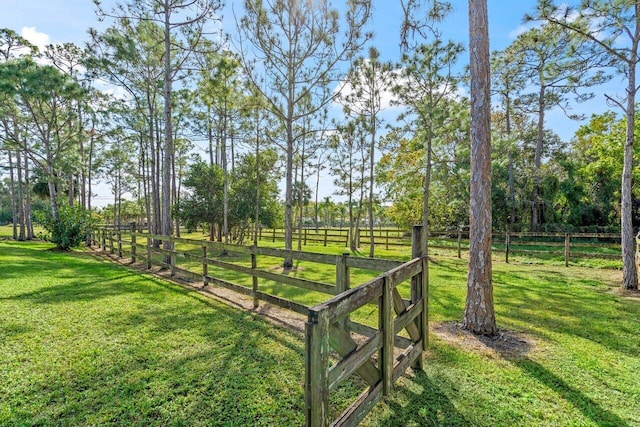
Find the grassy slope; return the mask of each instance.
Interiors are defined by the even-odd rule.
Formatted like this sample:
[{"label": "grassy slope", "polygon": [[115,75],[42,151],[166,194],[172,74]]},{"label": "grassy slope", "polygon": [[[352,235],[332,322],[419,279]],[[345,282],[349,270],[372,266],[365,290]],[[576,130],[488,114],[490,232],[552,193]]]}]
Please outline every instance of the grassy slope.
[{"label": "grassy slope", "polygon": [[[103,263],[41,251],[43,245],[23,245],[0,242],[0,361],[0,394],[11,398],[0,400],[0,425],[12,419],[29,423],[74,424],[184,424],[213,423],[233,425],[300,425],[302,421],[302,340],[219,304],[204,301],[198,296]],[[533,351],[522,358],[506,359],[464,351],[433,337],[424,372],[401,381],[402,387],[368,416],[364,425],[640,425],[640,416],[634,403],[639,398],[640,302],[611,292],[619,272],[571,267],[512,265],[496,262],[493,269],[498,326],[527,333],[538,343]],[[431,266],[431,318],[433,322],[460,320],[464,302],[466,261],[440,257]],[[41,257],[43,278],[35,277],[33,266]],[[333,398],[342,405],[343,394]],[[316,276],[311,268],[304,273]]]}]

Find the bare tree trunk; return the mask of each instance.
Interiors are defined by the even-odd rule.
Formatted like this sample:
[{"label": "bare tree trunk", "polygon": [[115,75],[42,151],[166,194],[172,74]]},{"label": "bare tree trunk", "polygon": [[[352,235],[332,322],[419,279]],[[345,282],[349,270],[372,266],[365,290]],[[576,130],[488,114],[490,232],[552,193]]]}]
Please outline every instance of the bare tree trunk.
[{"label": "bare tree trunk", "polygon": [[13,157],[10,150],[7,150],[8,152],[10,179],[11,206],[12,208],[12,221],[13,239],[16,240],[18,239],[18,215],[15,185]]},{"label": "bare tree trunk", "polygon": [[94,144],[95,140],[94,137],[93,126],[92,128],[88,157],[87,178],[87,204],[86,206],[88,211],[90,212],[92,208],[91,204],[92,198],[92,176],[93,158]]},{"label": "bare tree trunk", "polygon": [[23,185],[23,175],[22,164],[21,160],[20,151],[16,151],[16,162],[17,176],[18,180],[17,185],[18,193],[16,203],[17,201],[17,210],[19,221],[19,234],[18,239],[21,241],[25,240],[25,230],[26,226],[25,217],[24,202]]},{"label": "bare tree trunk", "polygon": [[[627,116],[626,137],[624,152],[621,196],[621,239],[623,266],[623,277],[622,288],[630,290],[638,290],[638,281],[634,255],[635,250],[634,245],[634,237],[632,219],[633,212],[632,201],[633,196],[632,191],[633,181],[632,177],[633,169],[633,148],[635,140],[634,128],[635,120],[635,95],[637,90],[636,85],[636,66],[634,57],[633,65],[629,67],[628,78],[626,116]],[[639,6],[636,5],[636,12]],[[637,52],[637,48],[633,52]]]},{"label": "bare tree trunk", "polygon": [[477,334],[495,335],[497,331],[493,301],[491,249],[491,234],[492,218],[491,195],[490,81],[488,23],[487,0],[469,0],[469,8],[471,87],[471,155],[470,206],[470,249],[466,304],[463,323],[463,327]]},{"label": "bare tree trunk", "polygon": [[[293,124],[290,120],[286,125],[287,129],[286,169],[285,178],[285,250],[292,250],[293,227],[292,208],[293,156],[293,137],[292,128]],[[291,258],[285,258],[283,264],[283,268],[288,269],[293,268],[293,263]],[[293,116],[293,107],[290,106],[290,114],[289,118]]]},{"label": "bare tree trunk", "polygon": [[258,247],[258,238],[260,227],[260,220],[259,216],[260,208],[260,187],[261,183],[260,178],[260,133],[259,124],[256,119],[256,147],[255,151],[256,165],[256,192],[255,215],[254,234],[253,238],[253,242],[254,246]]},{"label": "bare tree trunk", "polygon": [[[164,154],[162,176],[162,207],[161,220],[162,234],[166,236],[172,236],[171,202],[172,166],[174,153],[172,124],[172,107],[171,103],[172,91],[171,43],[170,20],[170,4],[169,0],[164,0],[164,98]],[[171,243],[168,239],[163,242],[163,247],[166,251],[171,249]],[[164,263],[170,263],[170,258],[169,254],[165,254],[164,259]]]},{"label": "bare tree trunk", "polygon": [[25,190],[25,220],[27,232],[26,239],[31,241],[35,236],[33,228],[33,224],[31,218],[31,191],[29,169],[28,157],[26,153],[23,156],[24,160]]},{"label": "bare tree trunk", "polygon": [[[540,198],[540,173],[542,153],[544,137],[545,103],[545,85],[541,83],[538,98],[538,116],[537,131],[536,146],[534,160],[533,183],[534,185],[532,199],[532,206],[531,229],[534,232],[539,230],[541,205]],[[544,77],[540,77],[541,82]]]},{"label": "bare tree trunk", "polygon": [[300,177],[300,184],[298,187],[298,202],[299,206],[298,231],[298,251],[302,251],[303,229],[303,214],[304,196],[305,178],[304,174],[305,162],[305,144],[303,141],[302,148],[301,156]]},{"label": "bare tree trunk", "polygon": [[371,113],[371,135],[369,163],[370,172],[369,181],[369,201],[368,205],[369,223],[369,231],[370,243],[369,256],[374,257],[375,246],[374,235],[374,177],[375,155],[376,125],[376,115]]},{"label": "bare tree trunk", "polygon": [[319,196],[318,197],[319,184],[321,168],[320,162],[318,162],[316,180],[315,191],[315,195],[314,218],[314,227],[317,234],[319,227],[318,220],[319,222],[319,204],[318,200]]},{"label": "bare tree trunk", "polygon": [[223,120],[223,127],[221,137],[221,159],[223,171],[223,226],[224,244],[229,244],[228,211],[228,179],[227,144],[227,117],[226,98],[225,100]]},{"label": "bare tree trunk", "polygon": [[508,179],[509,189],[510,211],[509,223],[512,227],[515,222],[516,218],[515,186],[514,181],[514,171],[513,148],[511,144],[511,136],[512,132],[511,125],[511,106],[510,99],[507,97],[505,111],[506,131],[509,142],[508,153]]},{"label": "bare tree trunk", "polygon": [[73,208],[74,204],[75,197],[74,195],[75,191],[74,184],[74,176],[72,172],[70,172],[69,175],[68,182],[69,180],[68,197],[68,205]]},{"label": "bare tree trunk", "polygon": [[432,141],[433,135],[430,130],[428,133],[425,157],[426,166],[423,199],[422,224],[421,237],[421,250],[425,256],[428,256],[428,247],[429,225],[429,204],[430,188],[432,165]]}]

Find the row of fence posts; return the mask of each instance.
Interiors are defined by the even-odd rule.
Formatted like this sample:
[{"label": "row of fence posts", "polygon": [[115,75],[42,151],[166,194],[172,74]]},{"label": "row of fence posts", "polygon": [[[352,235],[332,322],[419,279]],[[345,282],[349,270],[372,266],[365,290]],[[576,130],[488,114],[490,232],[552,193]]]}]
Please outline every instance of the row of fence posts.
[{"label": "row of fence posts", "polygon": [[[569,266],[570,253],[571,233],[565,233],[564,248],[564,255],[565,267]],[[511,238],[508,229],[505,234],[505,263],[509,263],[510,248],[511,242]],[[460,250],[459,248],[458,256],[460,259]],[[459,247],[460,248],[460,244]]]},{"label": "row of fence posts", "polygon": [[[117,248],[118,257],[122,257],[123,248],[122,250],[121,229],[114,229],[117,236],[117,246],[114,246],[114,240],[113,233],[108,234],[110,253],[114,254]],[[564,248],[564,256],[565,266],[569,266],[570,255],[571,233],[565,233]],[[132,262],[136,262],[136,223],[131,223],[130,228],[131,232]],[[506,230],[505,237],[505,262],[509,264],[509,259],[511,251],[511,233]],[[457,258],[462,259],[462,229],[459,229],[457,239]],[[102,248],[106,251],[106,229],[102,229]],[[151,251],[152,239],[148,238],[147,246],[148,246],[147,254],[149,260]],[[172,254],[171,270],[173,275],[175,271],[175,254]],[[386,249],[389,250],[389,230],[387,230],[386,243]],[[324,246],[327,246],[327,229],[324,229]],[[276,229],[273,229],[272,240],[274,243],[276,239]],[[203,245],[203,260],[206,259],[206,253],[207,249]],[[305,228],[304,239],[305,246],[307,242],[306,228]],[[171,239],[171,249],[172,253],[174,249],[174,243]],[[203,270],[207,271],[206,263],[203,261]],[[260,240],[262,237],[262,228],[259,232]],[[348,234],[346,237],[346,245],[348,245]],[[252,259],[252,263],[256,261]]]}]

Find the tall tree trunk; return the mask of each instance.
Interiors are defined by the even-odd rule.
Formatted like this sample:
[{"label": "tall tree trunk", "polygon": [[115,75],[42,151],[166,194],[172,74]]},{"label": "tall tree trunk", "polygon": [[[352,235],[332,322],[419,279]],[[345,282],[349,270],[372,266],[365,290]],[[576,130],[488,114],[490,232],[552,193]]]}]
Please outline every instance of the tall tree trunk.
[{"label": "tall tree trunk", "polygon": [[207,105],[207,117],[206,121],[207,125],[207,137],[208,141],[209,161],[209,165],[212,166],[214,162],[213,129],[213,121],[211,115],[211,107]]},{"label": "tall tree trunk", "polygon": [[512,133],[511,124],[511,101],[508,94],[505,104],[505,116],[507,137],[509,142],[508,153],[508,177],[510,209],[509,224],[511,229],[515,222],[516,210],[514,175],[514,169],[513,150],[511,138]]},{"label": "tall tree trunk", "polygon": [[18,239],[18,224],[19,220],[18,217],[18,213],[15,186],[14,169],[13,158],[11,150],[7,150],[8,152],[10,179],[11,206],[12,210],[12,221],[13,239],[16,240]]},{"label": "tall tree trunk", "polygon": [[[293,124],[292,120],[288,120],[286,124],[287,132],[286,166],[285,181],[285,250],[292,250],[293,226],[293,220],[292,215],[293,211],[292,206],[293,164]],[[293,268],[293,263],[291,258],[285,258],[283,264],[283,268],[288,269]],[[293,113],[292,105],[290,108],[291,118]]]},{"label": "tall tree trunk", "polygon": [[91,202],[92,200],[92,178],[93,158],[94,144],[95,146],[94,124],[91,131],[89,150],[88,156],[87,179],[87,203],[86,207],[89,212],[92,210]]},{"label": "tall tree trunk", "polygon": [[493,301],[491,247],[491,230],[492,222],[491,189],[490,78],[487,0],[469,0],[469,8],[471,87],[471,155],[470,206],[470,246],[468,282],[463,327],[477,334],[495,335],[497,331]]},{"label": "tall tree trunk", "polygon": [[370,172],[369,179],[369,201],[368,205],[369,223],[369,229],[370,245],[369,256],[374,257],[375,246],[374,235],[374,177],[375,155],[376,125],[375,121],[376,119],[376,115],[372,113],[371,116],[371,129],[372,127],[371,135],[369,163]]},{"label": "tall tree trunk", "polygon": [[23,185],[23,175],[22,164],[21,160],[20,151],[16,151],[17,181],[18,179],[17,185],[18,193],[16,203],[17,201],[17,212],[19,220],[19,234],[18,238],[21,242],[26,239],[25,232],[26,225],[25,216],[24,202]]},{"label": "tall tree trunk", "polygon": [[25,219],[27,232],[26,236],[27,240],[32,240],[35,236],[33,227],[33,223],[31,217],[31,190],[29,170],[29,160],[26,151],[23,156],[24,160],[25,190]]},{"label": "tall tree trunk", "polygon": [[316,181],[315,190],[315,194],[314,217],[314,227],[317,234],[319,227],[319,201],[318,203],[319,198],[318,193],[321,168],[320,162],[318,162],[317,169]]},{"label": "tall tree trunk", "polygon": [[74,206],[75,194],[74,196],[75,191],[74,180],[74,174],[70,171],[68,178],[68,204],[71,208],[72,207]]},{"label": "tall tree trunk", "polygon": [[260,168],[260,132],[258,120],[256,120],[256,127],[255,131],[256,141],[255,157],[256,161],[256,192],[255,215],[254,234],[253,238],[253,242],[254,246],[258,247],[258,239],[260,227],[260,187],[261,183]]},{"label": "tall tree trunk", "polygon": [[426,164],[424,190],[423,197],[422,218],[421,243],[420,241],[421,250],[425,256],[428,256],[429,217],[429,204],[430,188],[432,165],[432,144],[433,135],[430,129],[427,138],[427,145],[425,155],[425,162]]},{"label": "tall tree trunk", "polygon": [[226,98],[224,104],[223,122],[221,144],[221,159],[223,171],[223,226],[224,244],[229,244],[228,211],[228,173],[227,150],[227,117]]},{"label": "tall tree trunk", "polygon": [[[545,98],[546,86],[542,83],[541,84],[538,97],[538,116],[537,129],[536,146],[534,160],[533,182],[534,186],[533,190],[532,203],[531,230],[535,232],[539,230],[541,206],[540,197],[540,190],[541,184],[540,173],[544,136],[545,104]],[[544,77],[541,74],[540,78],[541,82]]]},{"label": "tall tree trunk", "polygon": [[[164,152],[162,176],[162,209],[161,220],[162,234],[166,236],[172,236],[171,202],[172,162],[174,152],[172,126],[172,107],[171,103],[172,93],[171,45],[170,18],[170,0],[164,0],[164,105]],[[171,242],[166,239],[163,243],[163,247],[166,251],[171,249]],[[168,253],[164,255],[164,262],[168,264],[170,261],[170,256]]]},{"label": "tall tree trunk", "polygon": [[[627,121],[626,128],[626,138],[624,152],[622,181],[621,198],[621,239],[623,266],[623,277],[622,288],[630,290],[638,290],[638,280],[634,256],[635,245],[632,220],[633,210],[632,201],[633,195],[632,191],[633,181],[632,175],[633,171],[633,148],[635,140],[634,128],[635,122],[635,96],[637,92],[636,83],[636,59],[634,54],[629,68],[628,79],[626,114]],[[637,46],[634,46],[633,52],[637,52]],[[638,12],[639,5],[636,5],[636,12]]]},{"label": "tall tree trunk", "polygon": [[300,184],[298,187],[298,207],[299,211],[298,226],[298,251],[302,251],[303,229],[303,216],[304,194],[305,178],[304,174],[305,162],[305,141],[303,141],[302,148],[301,156],[300,177]]}]

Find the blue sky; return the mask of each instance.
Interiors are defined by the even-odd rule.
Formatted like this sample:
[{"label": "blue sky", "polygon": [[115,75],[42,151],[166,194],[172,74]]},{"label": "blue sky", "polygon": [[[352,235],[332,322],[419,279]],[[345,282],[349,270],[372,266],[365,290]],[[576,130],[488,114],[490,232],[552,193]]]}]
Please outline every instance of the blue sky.
[{"label": "blue sky", "polygon": [[[89,0],[0,0],[0,27],[7,27],[43,43],[73,42],[79,45],[84,45],[88,38],[87,31],[90,27],[104,27],[106,23],[100,23],[95,15],[93,2]],[[524,14],[533,10],[536,0],[489,0],[489,9],[491,50],[503,49],[511,43],[522,26]],[[384,59],[395,61],[400,57],[399,37],[402,14],[399,0],[374,0],[374,11],[370,27],[376,34],[373,42],[380,51]],[[453,13],[440,25],[445,37],[461,42],[466,45],[468,37],[467,11],[468,3],[464,0],[452,0]],[[570,139],[580,123],[570,121],[561,114],[549,114],[548,126],[556,131],[565,140]],[[587,114],[603,112],[606,108],[602,92],[591,102],[576,106],[574,112]],[[241,1],[228,1],[225,12],[225,28],[233,28],[232,7],[237,10],[241,9]],[[623,91],[619,79],[614,79],[606,89],[610,92]],[[466,52],[460,63],[467,63]],[[115,0],[103,0],[107,6]]]},{"label": "blue sky", "polygon": [[[0,0],[0,28],[11,28],[37,44],[71,42],[83,46],[88,39],[87,30],[91,27],[104,28],[106,24],[99,22],[95,14],[95,8],[92,0]],[[508,46],[522,28],[524,14],[533,10],[536,0],[489,0],[489,10],[491,50],[501,50]],[[375,34],[373,44],[379,49],[384,60],[396,61],[400,56],[399,37],[402,14],[399,0],[373,0],[374,10],[370,28]],[[452,0],[453,12],[440,26],[445,37],[466,44],[468,39],[468,3],[464,0]],[[605,88],[601,89],[592,101],[575,106],[573,112],[589,116],[593,113],[600,113],[608,109],[604,100],[604,90],[610,93],[623,92],[623,85],[618,78],[614,78]],[[565,140],[569,140],[581,123],[569,120],[562,113],[552,111],[547,117],[547,126],[555,131]],[[228,1],[225,11],[225,28],[233,28],[232,6],[237,11],[241,9],[242,1]],[[460,61],[462,65],[468,62],[468,54],[464,53]],[[331,195],[331,190],[327,188],[320,196]],[[105,5],[113,4],[115,0],[104,0]],[[110,197],[100,196],[105,202],[110,202]]]}]

